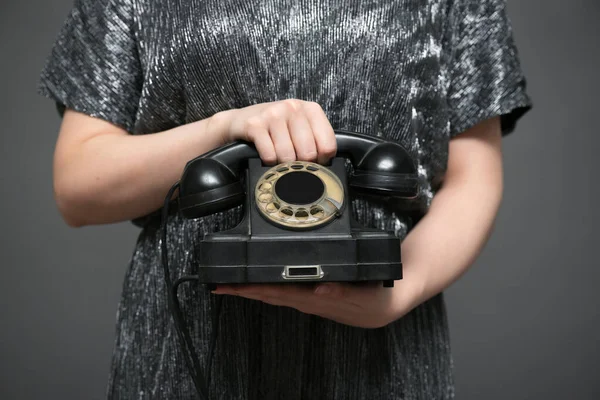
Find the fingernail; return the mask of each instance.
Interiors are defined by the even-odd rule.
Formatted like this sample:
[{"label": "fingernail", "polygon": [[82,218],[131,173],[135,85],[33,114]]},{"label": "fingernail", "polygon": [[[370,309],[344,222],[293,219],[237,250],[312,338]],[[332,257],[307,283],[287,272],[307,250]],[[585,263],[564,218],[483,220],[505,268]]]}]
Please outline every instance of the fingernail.
[{"label": "fingernail", "polygon": [[317,287],[317,289],[315,291],[316,294],[321,295],[328,294],[331,292],[331,288],[330,287],[326,285],[324,285]]}]

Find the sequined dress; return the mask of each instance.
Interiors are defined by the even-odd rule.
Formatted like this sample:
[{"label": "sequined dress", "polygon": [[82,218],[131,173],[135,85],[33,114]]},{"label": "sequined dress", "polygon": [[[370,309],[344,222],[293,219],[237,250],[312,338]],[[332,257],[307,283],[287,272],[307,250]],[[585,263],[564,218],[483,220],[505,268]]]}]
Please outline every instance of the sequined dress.
[{"label": "sequined dress", "polygon": [[[287,98],[296,98],[319,102],[334,127],[374,135],[403,143],[418,157],[422,201],[428,206],[444,176],[450,138],[485,119],[500,114],[505,135],[531,106],[503,0],[163,0],[76,0],[41,74],[40,93],[56,101],[60,113],[67,107],[111,122],[136,135],[158,132],[211,116],[218,111]],[[388,327],[370,330],[351,327],[289,309],[227,296],[224,300],[212,371],[211,390],[214,399],[265,400],[269,399],[402,400],[454,398],[451,351],[443,295],[438,295]],[[159,232],[151,225],[141,229],[125,278],[117,317],[116,338],[107,392],[107,399],[193,399],[195,391],[182,358],[168,310],[160,263]],[[170,260],[174,276],[194,271],[194,243],[202,233],[228,228],[240,221],[240,208],[189,222],[174,216],[170,218],[168,235]],[[215,298],[207,292],[186,287],[181,296],[201,361],[206,361]],[[396,211],[361,200],[352,201],[352,214],[365,225],[393,230],[404,238],[413,222]],[[422,121],[422,129],[415,133],[410,120],[416,113]]]}]

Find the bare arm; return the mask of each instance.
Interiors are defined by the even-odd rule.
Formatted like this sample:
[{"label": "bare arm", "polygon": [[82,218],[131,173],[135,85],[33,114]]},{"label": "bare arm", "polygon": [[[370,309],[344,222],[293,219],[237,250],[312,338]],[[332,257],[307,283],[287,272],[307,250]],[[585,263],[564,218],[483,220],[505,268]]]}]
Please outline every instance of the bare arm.
[{"label": "bare arm", "polygon": [[500,123],[498,117],[486,121],[459,135],[450,141],[448,168],[443,186],[433,199],[429,212],[409,234],[402,244],[405,279],[398,287],[399,292],[410,287],[410,300],[406,301],[406,295],[400,295],[405,301],[401,301],[400,314],[444,290],[460,277],[475,261],[488,239],[501,203],[503,188],[503,176]]},{"label": "bare arm", "polygon": [[211,129],[210,120],[203,120],[160,133],[144,135],[132,135],[110,123],[68,109],[64,116],[56,147],[53,166],[55,199],[62,216],[70,226],[77,227],[87,225],[113,223],[146,215],[160,207],[168,190],[179,178],[187,161],[223,143],[223,134],[217,129]]},{"label": "bare arm", "polygon": [[184,166],[188,161],[217,147],[236,140],[246,140],[254,143],[262,160],[270,165],[278,161],[304,160],[326,162],[336,151],[336,142],[333,130],[320,106],[316,103],[292,99],[288,99],[219,112],[207,119],[185,125],[163,132],[141,135],[131,135],[124,130],[108,122],[69,110],[64,115],[54,156],[54,191],[59,210],[67,224],[74,227],[118,222],[143,216],[160,208],[169,189],[181,176]]}]

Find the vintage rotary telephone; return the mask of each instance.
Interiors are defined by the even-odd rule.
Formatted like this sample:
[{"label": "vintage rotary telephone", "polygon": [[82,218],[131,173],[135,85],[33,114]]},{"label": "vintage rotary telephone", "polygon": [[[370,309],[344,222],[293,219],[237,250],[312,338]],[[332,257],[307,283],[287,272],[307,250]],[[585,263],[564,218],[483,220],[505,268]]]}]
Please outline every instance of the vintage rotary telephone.
[{"label": "vintage rotary telephone", "polygon": [[[217,284],[253,283],[336,282],[357,282],[380,281],[387,287],[393,286],[395,280],[402,278],[400,240],[394,233],[361,227],[351,216],[349,200],[350,194],[392,201],[407,208],[418,195],[418,181],[416,163],[403,146],[371,136],[336,130],[337,154],[327,166],[303,161],[282,163],[275,166],[264,166],[253,144],[238,141],[214,150],[192,160],[186,164],[181,180],[174,185],[166,196],[162,219],[162,258],[170,305],[186,360],[199,394],[208,399],[208,390],[183,319],[177,296],[179,286],[184,282],[195,281],[213,287]],[[199,244],[198,275],[182,277],[172,284],[168,267],[166,227],[169,205],[176,189],[180,191],[177,200],[179,212],[184,218],[193,219],[245,205],[243,220],[233,229],[205,235]],[[217,332],[213,332],[209,361],[212,353]],[[351,163],[351,174],[346,167],[346,159]]]}]

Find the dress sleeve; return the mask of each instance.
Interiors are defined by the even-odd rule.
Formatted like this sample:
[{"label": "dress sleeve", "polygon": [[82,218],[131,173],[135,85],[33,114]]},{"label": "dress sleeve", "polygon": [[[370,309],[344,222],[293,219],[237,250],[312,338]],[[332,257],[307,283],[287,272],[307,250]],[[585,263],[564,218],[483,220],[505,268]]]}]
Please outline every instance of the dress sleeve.
[{"label": "dress sleeve", "polygon": [[138,56],[133,9],[130,0],[76,0],[59,33],[41,74],[38,91],[42,95],[55,101],[60,115],[68,108],[108,121],[131,132],[134,124],[142,86],[142,73]]},{"label": "dress sleeve", "polygon": [[501,117],[502,134],[506,135],[514,131],[517,121],[533,106],[526,90],[526,80],[523,74],[510,22],[506,12],[506,0],[456,0],[449,15],[452,28],[451,43],[449,101],[451,130],[451,136],[455,136],[484,120],[497,116]]}]

